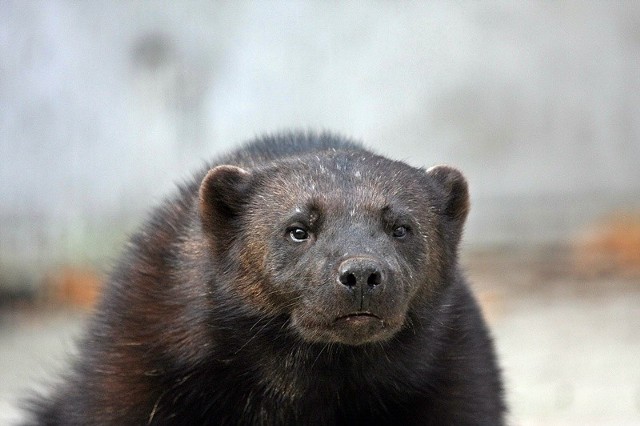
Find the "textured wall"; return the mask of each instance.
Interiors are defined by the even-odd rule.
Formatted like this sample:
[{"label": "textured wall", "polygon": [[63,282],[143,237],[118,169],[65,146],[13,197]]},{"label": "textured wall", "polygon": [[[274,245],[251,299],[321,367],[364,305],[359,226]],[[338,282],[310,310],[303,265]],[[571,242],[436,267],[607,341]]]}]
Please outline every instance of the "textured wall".
[{"label": "textured wall", "polygon": [[290,127],[332,129],[357,137],[384,154],[424,166],[445,162],[460,166],[470,179],[474,204],[466,240],[472,244],[560,242],[600,215],[616,209],[640,208],[640,4],[629,2],[528,2],[462,3],[326,2],[47,2],[3,1],[0,10],[0,255],[3,264],[44,265],[57,261],[92,260],[113,252],[126,229],[190,170],[207,158],[257,134]]}]

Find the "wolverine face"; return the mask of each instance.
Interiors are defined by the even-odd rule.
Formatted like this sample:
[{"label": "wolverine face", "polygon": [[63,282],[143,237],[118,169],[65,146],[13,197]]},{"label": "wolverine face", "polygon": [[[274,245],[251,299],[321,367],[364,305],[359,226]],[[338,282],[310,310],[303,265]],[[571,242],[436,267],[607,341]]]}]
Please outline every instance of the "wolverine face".
[{"label": "wolverine face", "polygon": [[[445,252],[455,250],[456,238],[442,238],[454,232],[459,236],[467,205],[466,185],[458,171],[442,167],[433,172],[427,172],[366,153],[331,152],[325,155],[279,162],[262,169],[249,171],[233,166],[220,166],[210,171],[201,188],[201,213],[204,229],[211,234],[216,255],[224,257],[232,246],[238,255],[241,273],[237,282],[238,290],[258,309],[266,313],[288,315],[290,329],[305,341],[357,345],[387,340],[408,324],[408,314],[417,300],[423,301],[438,290]],[[445,181],[462,182],[457,186]]]}]

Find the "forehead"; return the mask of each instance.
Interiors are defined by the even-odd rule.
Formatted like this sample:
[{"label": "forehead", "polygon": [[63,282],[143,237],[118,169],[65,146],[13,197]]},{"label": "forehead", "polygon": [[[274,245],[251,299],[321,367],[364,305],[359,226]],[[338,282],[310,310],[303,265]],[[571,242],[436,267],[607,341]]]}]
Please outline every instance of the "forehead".
[{"label": "forehead", "polygon": [[412,175],[414,182],[419,171],[405,164],[366,153],[338,153],[311,155],[307,157],[292,159],[277,163],[265,173],[264,185],[268,194],[285,209],[300,208],[311,201],[320,204],[322,208],[329,209],[347,208],[352,209],[382,209],[393,203],[397,204],[407,199],[406,193],[411,185]]}]

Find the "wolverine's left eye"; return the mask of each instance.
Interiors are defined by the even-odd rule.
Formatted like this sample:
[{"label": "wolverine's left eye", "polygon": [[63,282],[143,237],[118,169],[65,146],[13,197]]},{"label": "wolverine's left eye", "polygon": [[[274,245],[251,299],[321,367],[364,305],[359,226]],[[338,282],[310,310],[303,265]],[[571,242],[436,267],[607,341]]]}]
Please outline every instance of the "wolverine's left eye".
[{"label": "wolverine's left eye", "polygon": [[298,227],[294,227],[289,230],[289,235],[292,241],[297,242],[301,242],[305,241],[309,239],[309,234],[305,229]]},{"label": "wolverine's left eye", "polygon": [[393,231],[392,235],[396,238],[401,238],[405,237],[408,231],[407,227],[403,226],[397,226]]}]

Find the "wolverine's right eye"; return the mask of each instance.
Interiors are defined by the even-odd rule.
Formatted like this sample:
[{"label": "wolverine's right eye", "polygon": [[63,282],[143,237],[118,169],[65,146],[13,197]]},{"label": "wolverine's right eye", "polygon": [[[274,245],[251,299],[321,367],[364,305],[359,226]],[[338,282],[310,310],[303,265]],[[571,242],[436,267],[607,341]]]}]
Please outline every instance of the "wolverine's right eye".
[{"label": "wolverine's right eye", "polygon": [[395,228],[392,233],[393,237],[400,239],[405,237],[406,236],[408,231],[407,227],[403,226],[399,226]]},{"label": "wolverine's right eye", "polygon": [[304,229],[300,227],[294,227],[289,229],[289,235],[292,241],[297,242],[303,242],[309,239],[309,233]]}]

